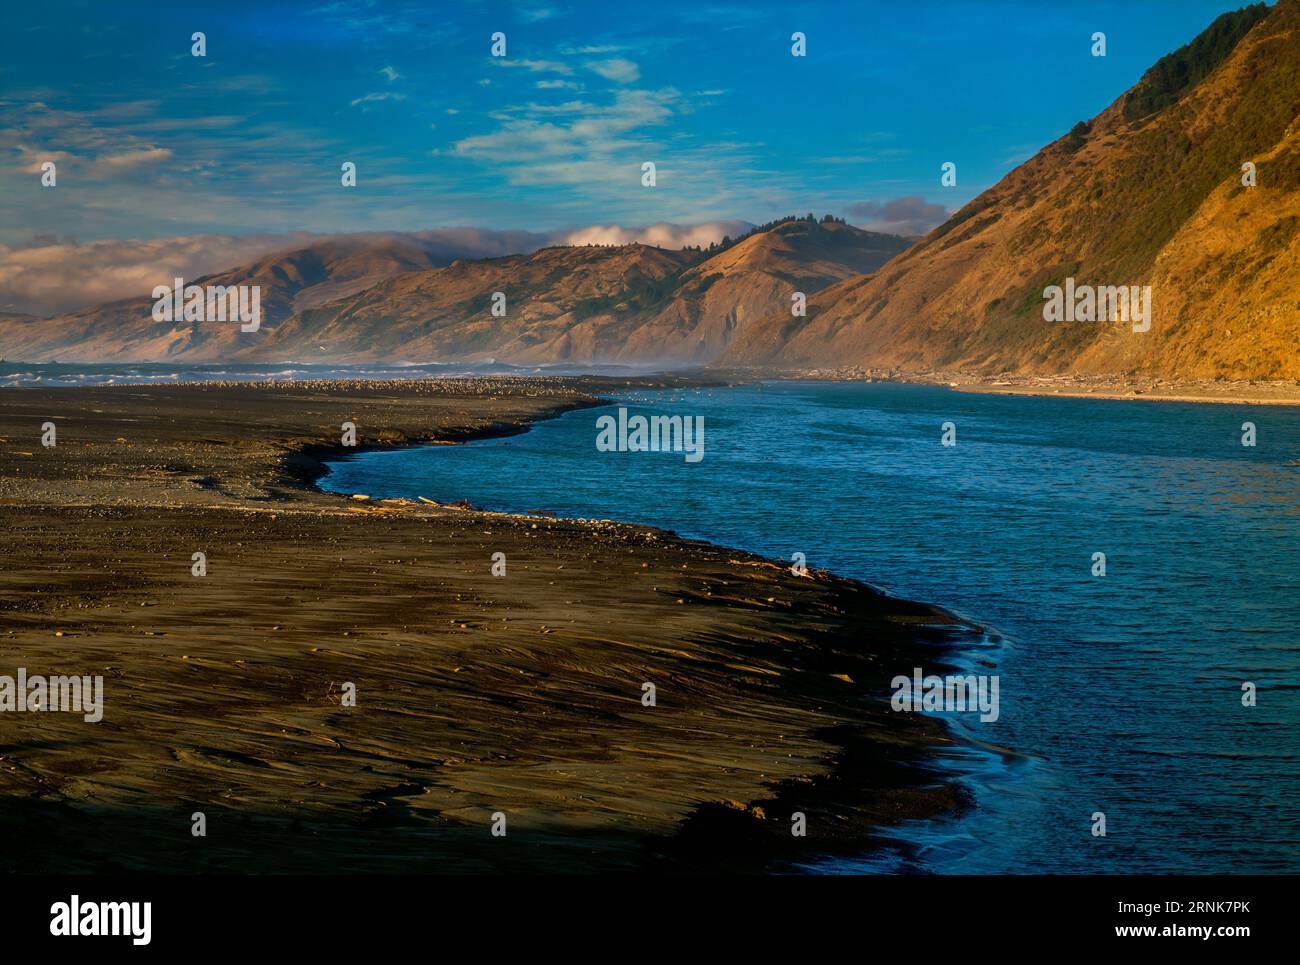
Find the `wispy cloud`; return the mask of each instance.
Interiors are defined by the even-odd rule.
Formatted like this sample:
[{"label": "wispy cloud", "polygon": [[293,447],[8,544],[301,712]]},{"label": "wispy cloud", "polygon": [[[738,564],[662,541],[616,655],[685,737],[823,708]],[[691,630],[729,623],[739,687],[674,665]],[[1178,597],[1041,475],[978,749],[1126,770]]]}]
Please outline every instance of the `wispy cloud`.
[{"label": "wispy cloud", "polygon": [[0,151],[12,151],[18,155],[18,168],[26,174],[39,174],[45,161],[54,161],[65,184],[70,177],[83,181],[101,181],[125,176],[167,161],[173,157],[173,149],[161,147],[149,140],[114,126],[111,112],[98,111],[84,112],[59,110],[39,102],[15,108],[0,102]]},{"label": "wispy cloud", "polygon": [[628,48],[622,44],[591,44],[576,46],[565,46],[560,48],[560,52],[566,55],[604,55],[622,52]]},{"label": "wispy cloud", "polygon": [[564,62],[552,60],[530,59],[493,58],[492,63],[498,67],[523,69],[532,72],[548,72],[569,75],[573,74],[573,68]]},{"label": "wispy cloud", "polygon": [[502,167],[511,183],[520,185],[636,182],[647,147],[643,139],[631,136],[635,132],[667,122],[680,104],[680,94],[671,88],[657,91],[619,90],[607,105],[580,101],[551,105],[532,104],[498,113],[504,120],[496,132],[459,139],[450,149],[453,155]]},{"label": "wispy cloud", "polygon": [[54,162],[57,166],[76,159],[76,155],[64,151],[52,150],[41,150],[18,144],[12,146],[19,156],[18,165],[20,170],[27,174],[38,175],[42,173],[46,162]]},{"label": "wispy cloud", "polygon": [[393,92],[372,92],[351,101],[349,105],[355,107],[367,103],[387,101],[405,101],[406,95]]},{"label": "wispy cloud", "polygon": [[100,158],[96,161],[96,166],[109,175],[123,171],[147,165],[160,163],[173,157],[173,151],[167,148],[149,147],[105,156]]},{"label": "wispy cloud", "polygon": [[633,83],[640,79],[640,71],[638,65],[633,61],[623,58],[612,58],[604,60],[589,62],[586,66],[607,80],[622,84]]},{"label": "wispy cloud", "polygon": [[520,2],[516,4],[517,15],[523,22],[534,23],[554,18],[559,15],[561,9],[551,4],[530,0],[530,2]]}]

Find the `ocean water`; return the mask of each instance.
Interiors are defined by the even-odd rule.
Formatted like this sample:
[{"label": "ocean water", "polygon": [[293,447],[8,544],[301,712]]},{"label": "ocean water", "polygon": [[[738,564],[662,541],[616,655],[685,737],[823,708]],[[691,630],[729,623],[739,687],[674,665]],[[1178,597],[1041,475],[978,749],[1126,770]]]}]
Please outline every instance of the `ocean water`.
[{"label": "ocean water", "polygon": [[[788,560],[798,551],[814,566],[861,579],[896,595],[937,603],[989,629],[981,658],[994,664],[1000,685],[1000,718],[988,723],[971,714],[945,715],[966,744],[948,763],[973,792],[977,807],[963,817],[911,823],[890,832],[890,845],[856,859],[824,862],[823,872],[1300,872],[1300,408],[995,396],[957,393],[940,387],[881,384],[771,383],[746,387],[637,392],[619,400],[634,413],[704,416],[706,456],[694,465],[675,453],[597,452],[595,419],[617,407],[573,412],[517,436],[459,446],[367,452],[334,464],[322,485],[342,492],[469,501],[484,508],[637,521]],[[942,423],[955,424],[957,446],[941,446]],[[1257,446],[1242,446],[1242,423],[1256,425]],[[1257,705],[1242,706],[1242,684],[1257,687]],[[1106,836],[1092,834],[1094,811],[1106,815]],[[1097,552],[1106,554],[1106,576],[1092,575]]]}]

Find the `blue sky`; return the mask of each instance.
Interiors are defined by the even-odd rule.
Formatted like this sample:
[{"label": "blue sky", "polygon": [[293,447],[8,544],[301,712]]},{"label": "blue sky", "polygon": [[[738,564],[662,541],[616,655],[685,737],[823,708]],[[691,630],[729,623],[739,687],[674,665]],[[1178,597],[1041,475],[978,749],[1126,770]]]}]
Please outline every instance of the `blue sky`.
[{"label": "blue sky", "polygon": [[[571,0],[389,4],[343,1],[319,4],[20,3],[7,5],[0,57],[0,245],[29,244],[32,237],[156,239],[179,235],[422,229],[451,225],[542,231],[596,224],[694,223],[719,219],[765,221],[791,212],[833,212],[859,224],[882,216],[852,213],[903,210],[932,221],[970,199],[1073,124],[1102,110],[1159,57],[1186,42],[1234,3],[1212,0],[1052,2],[931,0],[843,3],[582,2]],[[42,189],[38,166],[47,158],[58,163],[58,188]],[[342,189],[339,165],[348,159],[358,166],[358,187]],[[957,163],[958,187],[940,188],[940,164]],[[490,57],[492,32],[506,33],[507,58]],[[791,57],[791,32],[807,34],[807,57]],[[1106,32],[1107,57],[1090,56],[1091,33]],[[191,33],[206,32],[207,57],[191,57]],[[658,165],[657,186],[641,186],[641,163]]]}]

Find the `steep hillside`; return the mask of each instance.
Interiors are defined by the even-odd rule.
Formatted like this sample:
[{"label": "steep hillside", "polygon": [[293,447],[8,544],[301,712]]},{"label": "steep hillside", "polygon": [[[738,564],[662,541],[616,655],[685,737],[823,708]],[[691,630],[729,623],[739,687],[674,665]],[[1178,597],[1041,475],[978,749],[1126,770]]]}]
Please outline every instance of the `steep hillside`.
[{"label": "steep hillside", "polygon": [[[1198,40],[1166,58],[1104,112],[1047,147],[875,275],[836,284],[812,299],[807,319],[777,318],[734,339],[725,360],[741,364],[894,366],[907,369],[957,368],[1019,374],[1140,374],[1177,378],[1300,378],[1300,0],[1283,0],[1273,9],[1248,8],[1218,19]],[[1151,330],[1135,333],[1127,322],[1045,321],[1044,289],[1069,277],[1079,286],[1151,286]],[[1255,164],[1257,187],[1242,186],[1244,162]]]},{"label": "steep hillside", "polygon": [[[0,317],[0,357],[30,361],[98,362],[167,360],[212,361],[233,356],[261,333],[241,333],[238,322],[153,321],[153,299],[146,293],[140,297],[113,302],[42,320],[26,316]],[[285,253],[268,255],[248,266],[186,281],[186,285],[259,285],[263,329],[269,331],[294,312],[365,289],[397,273],[426,269],[438,263],[423,244],[398,236],[359,236],[348,239],[327,241]],[[171,277],[158,277],[157,285],[172,284]]]},{"label": "steep hillside", "polygon": [[796,220],[752,236],[687,271],[673,297],[638,321],[619,352],[619,358],[637,359],[652,358],[700,362],[717,360],[735,337],[764,339],[763,319],[790,317],[793,293],[802,291],[807,297],[838,281],[875,270],[907,247],[908,241],[897,236],[871,233],[843,224]]},{"label": "steep hillside", "polygon": [[[515,360],[548,360],[557,357],[549,347],[562,339],[590,305],[630,308],[656,295],[661,284],[671,285],[695,255],[634,244],[620,247],[552,247],[527,255],[475,261],[458,261],[445,268],[400,275],[356,295],[298,313],[243,353],[245,358],[354,361],[361,360],[427,361],[492,356]],[[493,316],[493,294],[503,292],[505,316]],[[603,351],[607,346],[596,337],[589,344],[593,352]]]}]

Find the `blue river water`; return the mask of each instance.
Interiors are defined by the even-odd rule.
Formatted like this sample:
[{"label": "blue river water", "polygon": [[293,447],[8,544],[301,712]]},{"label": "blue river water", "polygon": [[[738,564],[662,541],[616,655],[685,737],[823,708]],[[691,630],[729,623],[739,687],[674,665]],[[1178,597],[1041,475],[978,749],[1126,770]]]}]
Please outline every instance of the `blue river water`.
[{"label": "blue river water", "polygon": [[[809,564],[868,582],[893,594],[942,605],[988,629],[1000,688],[1000,716],[990,723],[973,714],[946,715],[970,748],[950,761],[977,803],[966,815],[896,827],[889,846],[858,859],[826,862],[821,871],[1185,873],[1300,872],[1300,408],[976,395],[930,386],[847,383],[768,383],[737,387],[631,392],[617,400],[633,413],[703,416],[705,457],[691,464],[680,453],[598,452],[596,420],[618,406],[570,413],[517,436],[468,444],[361,453],[334,465],[322,484],[335,491],[469,501],[483,508],[638,521],[789,561],[799,551]],[[952,422],[957,445],[940,445],[944,422]],[[1246,422],[1255,425],[1256,445],[1241,444]],[[1105,553],[1106,575],[1093,575],[1095,553]],[[1254,685],[1255,706],[1243,705],[1243,684]],[[1094,813],[1105,814],[1106,835],[1094,834]],[[979,752],[987,744],[1013,753]]]}]

